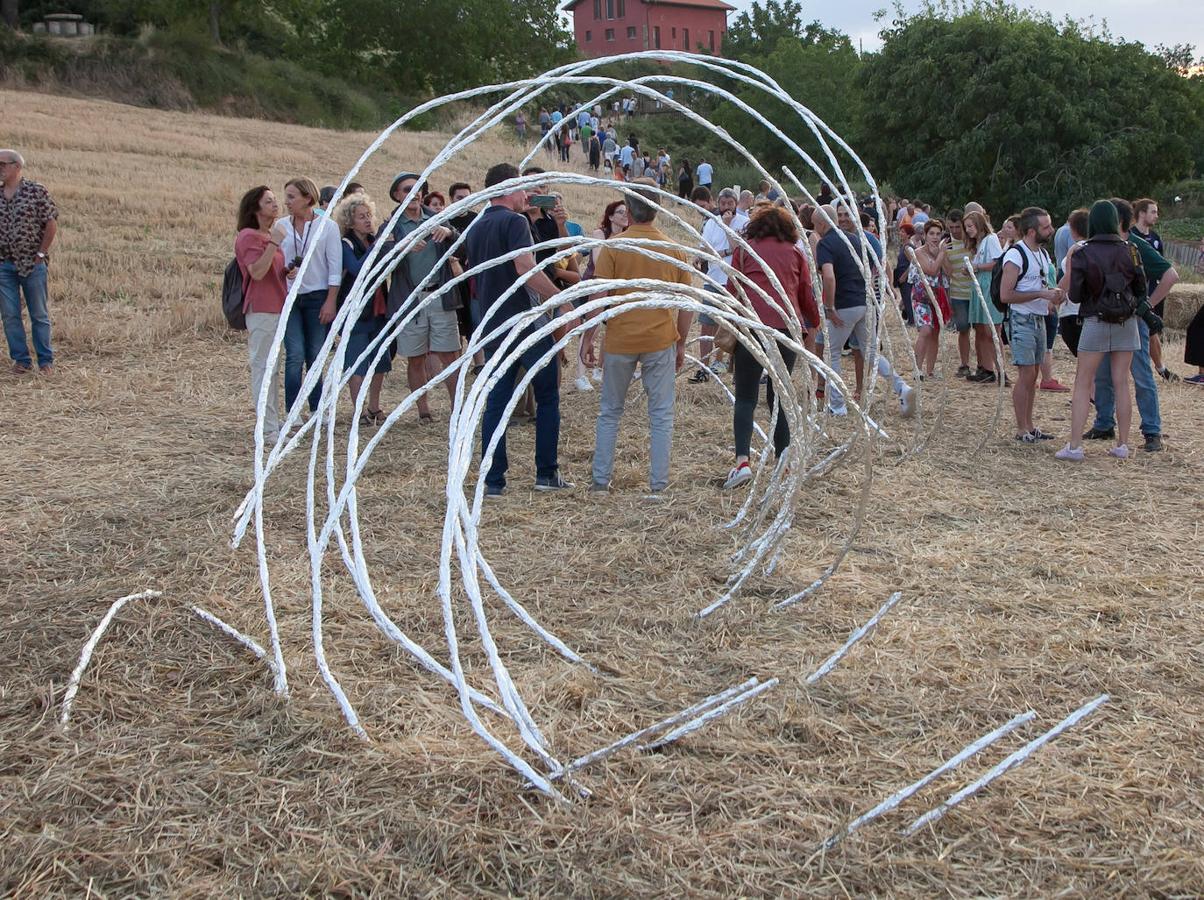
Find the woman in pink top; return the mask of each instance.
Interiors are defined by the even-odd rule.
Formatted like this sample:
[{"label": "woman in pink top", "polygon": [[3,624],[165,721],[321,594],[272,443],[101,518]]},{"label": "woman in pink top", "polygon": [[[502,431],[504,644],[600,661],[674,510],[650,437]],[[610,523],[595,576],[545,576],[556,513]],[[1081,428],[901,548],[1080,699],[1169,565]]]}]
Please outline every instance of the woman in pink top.
[{"label": "woman in pink top", "polygon": [[[771,302],[753,289],[745,287],[745,291],[759,319],[766,325],[788,335],[786,316],[799,319],[807,331],[817,329],[820,323],[809,267],[804,253],[797,245],[799,234],[791,217],[780,207],[768,206],[755,211],[743,233],[756,257],[737,247],[732,257],[732,266],[768,294]],[[736,461],[724,485],[729,490],[752,479],[749,457],[754,415],[763,367],[739,341],[733,353],[735,407],[733,417]],[[773,437],[776,455],[780,457],[791,440],[786,418],[779,410],[774,422]],[[793,370],[797,354],[779,344],[781,355],[789,372]],[[768,265],[780,283],[784,294],[772,285],[763,265]],[[771,380],[767,385],[767,403],[771,410],[775,399]],[[727,290],[737,297],[737,278],[728,278]]]},{"label": "woman in pink top", "polygon": [[[266,372],[268,355],[274,339],[287,292],[284,255],[271,229],[279,214],[279,206],[271,190],[261,185],[248,191],[240,201],[237,219],[238,234],[235,243],[235,255],[243,276],[253,408],[257,407]],[[272,374],[264,415],[265,442],[274,443],[279,439],[280,417],[277,397],[279,385],[281,361],[278,357],[275,370]]]}]

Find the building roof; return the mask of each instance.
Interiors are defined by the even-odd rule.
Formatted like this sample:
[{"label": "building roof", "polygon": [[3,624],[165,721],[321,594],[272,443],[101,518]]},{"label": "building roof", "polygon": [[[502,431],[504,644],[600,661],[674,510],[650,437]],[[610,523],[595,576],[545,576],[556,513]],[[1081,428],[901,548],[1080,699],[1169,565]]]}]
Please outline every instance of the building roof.
[{"label": "building roof", "polygon": [[[733,11],[735,7],[721,0],[637,0],[650,5],[670,5],[729,11]],[[566,12],[572,12],[583,0],[569,0],[562,9]]]}]

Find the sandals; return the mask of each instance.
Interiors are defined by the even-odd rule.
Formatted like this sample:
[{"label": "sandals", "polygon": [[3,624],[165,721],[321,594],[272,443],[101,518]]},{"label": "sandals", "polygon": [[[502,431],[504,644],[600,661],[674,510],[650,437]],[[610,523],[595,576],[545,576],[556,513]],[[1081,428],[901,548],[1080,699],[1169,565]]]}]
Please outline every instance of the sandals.
[{"label": "sandals", "polygon": [[376,427],[384,423],[386,417],[381,409],[375,410],[365,410],[361,415],[359,419],[359,423],[361,427]]}]

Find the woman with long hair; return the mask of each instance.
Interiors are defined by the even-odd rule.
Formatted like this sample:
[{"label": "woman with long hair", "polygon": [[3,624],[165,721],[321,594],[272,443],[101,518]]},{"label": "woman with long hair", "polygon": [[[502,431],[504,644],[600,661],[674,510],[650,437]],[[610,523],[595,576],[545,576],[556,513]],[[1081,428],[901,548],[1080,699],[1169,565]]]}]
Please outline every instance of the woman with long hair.
[{"label": "woman with long hair", "polygon": [[[940,219],[930,219],[922,223],[923,241],[915,252],[916,262],[910,267],[908,275],[914,317],[918,332],[914,352],[922,373],[928,377],[933,375],[938,351],[941,322],[948,322],[952,314],[947,295],[950,265],[948,255],[949,243],[943,238],[944,224]],[[940,312],[932,306],[925,283],[930,287]]]},{"label": "woman with long hair", "polygon": [[[628,210],[625,201],[621,199],[610,203],[605,207],[598,227],[591,233],[591,237],[598,240],[607,240],[625,231],[629,224]],[[580,392],[588,392],[593,390],[589,370],[585,364],[582,352],[583,347],[579,347],[577,358],[577,373],[573,386]],[[593,248],[582,279],[586,280],[594,277],[594,271],[597,259],[602,247],[598,245]],[[596,382],[601,380],[602,351],[599,351],[599,368],[595,368],[593,375]]]},{"label": "woman with long hair", "polygon": [[[782,208],[767,206],[756,210],[745,228],[744,237],[752,251],[752,256],[739,246],[733,253],[731,265],[768,294],[770,301],[751,288],[745,288],[748,299],[761,322],[788,336],[787,318],[798,318],[808,332],[819,328],[820,319],[807,258],[799,247],[800,235],[791,216]],[[724,484],[725,489],[735,488],[751,480],[750,444],[763,367],[741,342],[737,342],[733,354],[735,406],[733,416],[735,463]],[[790,433],[786,417],[779,407],[773,423],[773,439],[776,456],[780,457],[790,442]],[[779,344],[780,353],[788,371],[792,371],[796,360],[795,352]],[[768,408],[773,409],[775,393],[771,379],[766,386]],[[766,263],[778,280],[784,293],[778,293],[765,270]],[[727,291],[738,297],[737,278],[728,278]]]},{"label": "woman with long hair", "polygon": [[677,182],[678,182],[678,196],[688,200],[694,188],[694,172],[688,159],[683,158],[679,166]]},{"label": "woman with long hair", "polygon": [[[342,234],[344,273],[338,296],[338,307],[342,306],[374,243],[377,226],[375,205],[364,193],[358,193],[343,199],[335,209],[334,218]],[[372,355],[388,320],[386,288],[382,282],[345,335],[343,343],[344,367],[356,366],[349,382],[350,397],[354,404],[369,372]],[[382,355],[372,371],[367,398],[360,419],[360,425],[373,426],[383,424],[385,417],[381,409],[380,396],[385,374],[392,370],[391,359],[397,344],[392,341],[390,348]],[[369,355],[357,365],[357,361],[370,347]]]},{"label": "woman with long hair", "polygon": [[[273,344],[287,293],[284,256],[278,235],[272,231],[279,214],[279,205],[272,191],[265,184],[248,190],[240,200],[236,222],[235,255],[244,285],[244,311],[247,329],[251,397],[253,408],[257,408],[264,381],[267,376],[267,358]],[[279,439],[281,420],[278,402],[281,362],[279,357],[272,373],[264,417],[264,436],[270,445]]]},{"label": "woman with long hair", "polygon": [[1069,302],[1078,304],[1082,327],[1079,338],[1076,373],[1073,390],[1070,441],[1054,455],[1061,460],[1080,461],[1084,458],[1083,431],[1089,411],[1091,392],[1097,370],[1106,359],[1110,369],[1116,404],[1116,444],[1108,453],[1118,458],[1128,458],[1127,441],[1131,423],[1132,403],[1129,381],[1133,352],[1141,347],[1137,318],[1132,311],[1120,321],[1105,321],[1101,314],[1108,299],[1119,294],[1138,301],[1147,298],[1146,278],[1134,248],[1120,233],[1119,215],[1111,200],[1098,200],[1090,209],[1086,244],[1073,247],[1068,254]]},{"label": "woman with long hair", "polygon": [[976,295],[971,301],[969,319],[974,331],[975,353],[978,363],[978,371],[968,376],[967,381],[979,383],[995,383],[999,376],[996,368],[995,345],[991,333],[993,328],[1001,334],[1003,315],[990,300],[991,273],[1003,253],[999,239],[992,230],[985,214],[977,210],[970,210],[963,218],[964,239],[974,268],[979,288],[985,301],[985,310]]}]

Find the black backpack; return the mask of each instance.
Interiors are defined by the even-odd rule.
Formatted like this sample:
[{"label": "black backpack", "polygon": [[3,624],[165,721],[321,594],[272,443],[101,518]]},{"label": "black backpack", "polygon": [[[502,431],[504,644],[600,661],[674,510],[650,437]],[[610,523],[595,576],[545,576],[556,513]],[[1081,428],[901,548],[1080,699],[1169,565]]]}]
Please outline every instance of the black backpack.
[{"label": "black backpack", "polygon": [[247,329],[245,313],[245,307],[246,287],[241,269],[236,258],[232,259],[225,269],[222,290],[222,310],[229,327],[234,330],[244,331]]},{"label": "black backpack", "polygon": [[[1120,324],[1132,317],[1142,298],[1135,297],[1131,285],[1131,280],[1128,274],[1114,271],[1105,274],[1103,290],[1095,304],[1095,312],[1101,320],[1107,323]],[[1129,248],[1135,268],[1140,266],[1135,249],[1129,244]]]},{"label": "black backpack", "polygon": [[[1008,250],[995,259],[995,264],[991,270],[991,277],[989,289],[990,300],[998,311],[1005,314],[1009,311],[1009,304],[1004,303],[1001,298],[1002,275],[1004,267],[1003,262]],[[1028,255],[1024,250],[1019,250],[1022,262],[1020,272],[1017,278],[1017,283],[1025,276],[1029,264]]]}]

